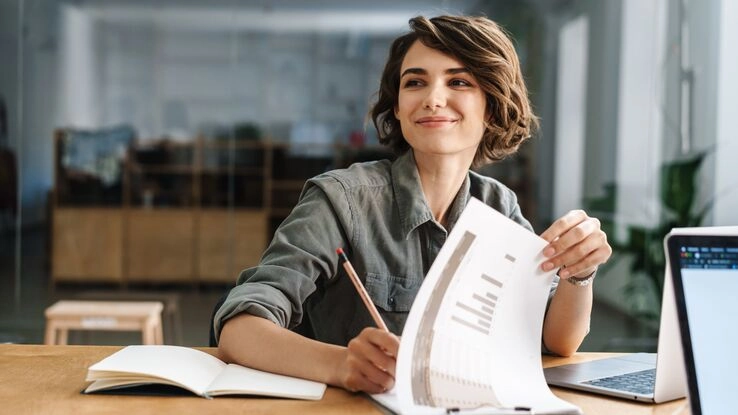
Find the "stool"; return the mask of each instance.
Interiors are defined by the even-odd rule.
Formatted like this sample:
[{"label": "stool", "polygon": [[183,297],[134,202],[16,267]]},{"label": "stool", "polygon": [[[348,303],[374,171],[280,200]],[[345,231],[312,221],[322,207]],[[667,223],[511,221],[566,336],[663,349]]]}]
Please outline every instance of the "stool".
[{"label": "stool", "polygon": [[179,307],[179,294],[176,293],[131,291],[119,291],[92,290],[76,293],[74,294],[72,299],[76,300],[95,301],[157,301],[162,302],[163,306],[162,314],[164,341],[167,344],[182,345],[182,325]]},{"label": "stool", "polygon": [[161,321],[161,314],[163,307],[162,302],[100,301],[74,301],[62,300],[45,310],[46,320],[45,344],[49,345],[58,344],[67,344],[68,330],[99,330],[122,331],[141,331],[143,344],[163,344],[163,333]]}]

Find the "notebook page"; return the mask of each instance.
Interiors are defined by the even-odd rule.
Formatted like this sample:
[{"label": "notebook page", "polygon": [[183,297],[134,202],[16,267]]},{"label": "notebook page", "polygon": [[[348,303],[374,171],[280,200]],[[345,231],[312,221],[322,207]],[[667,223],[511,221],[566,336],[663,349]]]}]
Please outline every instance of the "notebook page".
[{"label": "notebook page", "polygon": [[324,383],[260,371],[234,364],[229,364],[207,389],[208,395],[215,396],[229,394],[249,394],[254,395],[316,400],[322,399],[326,387]]},{"label": "notebook page", "polygon": [[122,378],[132,378],[137,377],[145,381],[145,377],[167,379],[167,383],[181,386],[199,395],[203,395],[207,387],[220,372],[227,365],[215,357],[201,351],[185,347],[165,345],[133,345],[124,348],[90,367],[87,376],[87,381],[100,379],[103,374],[105,379],[115,380],[114,376]]}]

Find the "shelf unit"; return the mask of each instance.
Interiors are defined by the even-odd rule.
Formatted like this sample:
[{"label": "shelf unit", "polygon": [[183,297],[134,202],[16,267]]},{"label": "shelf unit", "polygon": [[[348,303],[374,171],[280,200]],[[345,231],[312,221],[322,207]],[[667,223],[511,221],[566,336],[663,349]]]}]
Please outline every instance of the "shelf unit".
[{"label": "shelf unit", "polygon": [[57,282],[163,283],[233,283],[240,270],[256,264],[278,224],[285,218],[296,202],[305,180],[329,168],[345,166],[354,159],[357,150],[336,147],[331,158],[303,158],[290,156],[288,145],[271,141],[252,141],[218,142],[199,137],[189,143],[160,143],[152,146],[132,145],[123,161],[120,185],[109,190],[105,197],[88,197],[74,189],[92,178],[86,177],[71,184],[70,177],[78,175],[65,170],[60,161],[65,130],[55,132],[55,185],[52,200],[52,281]]}]

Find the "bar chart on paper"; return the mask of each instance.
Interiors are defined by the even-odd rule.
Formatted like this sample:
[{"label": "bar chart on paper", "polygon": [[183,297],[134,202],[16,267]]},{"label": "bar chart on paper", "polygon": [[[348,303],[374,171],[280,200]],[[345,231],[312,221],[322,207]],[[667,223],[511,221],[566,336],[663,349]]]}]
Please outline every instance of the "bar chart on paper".
[{"label": "bar chart on paper", "polygon": [[[451,319],[456,322],[486,335],[490,334],[491,327],[497,304],[500,299],[504,284],[498,279],[489,275],[482,273],[479,278],[483,281],[489,284],[486,291],[477,293],[472,293],[470,299],[457,301],[455,305],[457,308],[452,315]],[[516,259],[510,255],[504,257],[512,262]]]}]

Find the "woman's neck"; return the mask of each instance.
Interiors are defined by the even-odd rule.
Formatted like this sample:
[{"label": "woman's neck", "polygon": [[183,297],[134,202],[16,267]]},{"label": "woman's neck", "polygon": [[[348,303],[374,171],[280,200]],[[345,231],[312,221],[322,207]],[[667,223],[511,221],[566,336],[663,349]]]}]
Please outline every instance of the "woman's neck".
[{"label": "woman's neck", "polygon": [[415,158],[422,189],[429,207],[436,221],[446,227],[447,213],[467,175],[472,161],[466,157],[435,156],[421,155],[416,153]]}]

